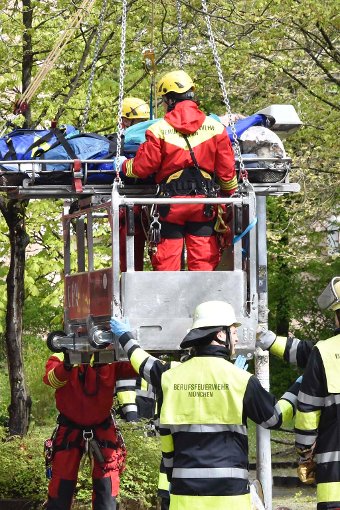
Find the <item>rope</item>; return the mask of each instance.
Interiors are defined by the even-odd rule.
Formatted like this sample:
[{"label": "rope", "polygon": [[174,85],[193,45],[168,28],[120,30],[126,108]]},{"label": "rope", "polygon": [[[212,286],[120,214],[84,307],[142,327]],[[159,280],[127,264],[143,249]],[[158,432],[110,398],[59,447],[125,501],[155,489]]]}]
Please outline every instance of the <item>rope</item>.
[{"label": "rope", "polygon": [[127,8],[127,0],[122,0],[122,9],[121,32],[121,48],[120,59],[119,82],[119,88],[118,111],[118,120],[117,143],[117,149],[115,162],[116,176],[115,180],[120,186],[121,181],[119,173],[119,160],[120,156],[122,135],[123,131],[122,122],[122,106],[124,91],[125,60],[126,38],[126,30]]},{"label": "rope", "polygon": [[85,103],[84,112],[80,128],[80,132],[84,132],[88,119],[90,107],[95,70],[99,55],[100,42],[101,40],[103,23],[106,10],[107,6],[107,0],[103,0],[102,6],[100,14],[99,19],[97,30],[97,35],[96,40],[93,60],[91,68],[89,83],[86,101]]},{"label": "rope", "polygon": [[29,87],[25,90],[19,100],[18,104],[25,102],[29,103],[44,79],[55,63],[64,48],[72,36],[75,30],[79,27],[81,22],[84,17],[91,9],[95,2],[95,0],[84,0],[82,4],[71,19],[68,29],[63,32],[57,41],[55,45]]},{"label": "rope", "polygon": [[233,240],[233,244],[235,244],[243,238],[257,223],[257,217],[255,217],[253,221],[249,224],[243,232],[237,236],[235,236]]},{"label": "rope", "polygon": [[182,44],[183,38],[183,28],[181,12],[181,4],[180,0],[176,0],[177,23],[178,27],[179,41],[180,42],[179,47],[179,65],[180,69],[183,69],[184,65],[184,56]]},{"label": "rope", "polygon": [[243,182],[247,181],[247,174],[241,153],[239,142],[237,136],[234,122],[232,116],[231,108],[223,76],[220,60],[218,55],[217,48],[211,25],[210,18],[207,8],[206,0],[201,0],[202,4],[202,8],[205,15],[205,19],[207,27],[209,38],[209,43],[211,47],[218,75],[220,85],[222,92],[223,98],[227,111],[229,119],[229,123],[232,133],[235,150],[237,157],[238,155],[240,170],[240,176]]}]

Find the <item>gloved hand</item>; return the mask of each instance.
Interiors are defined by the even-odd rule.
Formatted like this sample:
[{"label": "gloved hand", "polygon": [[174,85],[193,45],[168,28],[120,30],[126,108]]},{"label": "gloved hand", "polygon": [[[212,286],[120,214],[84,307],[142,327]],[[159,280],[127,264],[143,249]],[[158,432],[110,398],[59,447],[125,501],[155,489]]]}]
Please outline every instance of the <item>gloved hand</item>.
[{"label": "gloved hand", "polygon": [[130,326],[129,321],[126,317],[124,321],[123,321],[116,318],[115,317],[111,317],[110,324],[111,331],[119,338],[121,336],[125,333],[130,331],[131,330]]},{"label": "gloved hand", "polygon": [[235,360],[234,365],[243,370],[247,370],[248,366],[247,359],[246,357],[242,355],[238,355]]},{"label": "gloved hand", "polygon": [[268,350],[274,342],[276,338],[276,334],[273,332],[267,329],[262,325],[258,325],[256,332],[256,347],[259,347],[264,350]]},{"label": "gloved hand", "polygon": [[117,169],[116,166],[117,165],[119,169],[120,172],[122,170],[122,166],[124,162],[127,158],[124,156],[119,156],[119,157],[115,159],[115,169]]},{"label": "gloved hand", "polygon": [[315,481],[316,469],[316,464],[312,457],[308,459],[304,460],[298,465],[297,471],[298,477],[302,483],[309,485],[314,484],[316,480]]}]

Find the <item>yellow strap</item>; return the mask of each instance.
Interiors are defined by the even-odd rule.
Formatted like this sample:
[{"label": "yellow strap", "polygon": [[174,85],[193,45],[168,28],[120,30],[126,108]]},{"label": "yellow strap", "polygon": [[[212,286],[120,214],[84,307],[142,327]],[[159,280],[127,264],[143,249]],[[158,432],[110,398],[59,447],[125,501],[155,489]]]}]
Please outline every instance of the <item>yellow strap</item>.
[{"label": "yellow strap", "polygon": [[218,233],[225,233],[228,229],[228,227],[224,221],[223,218],[224,211],[222,206],[218,204],[217,209],[217,216],[216,221],[214,226],[214,230]]}]

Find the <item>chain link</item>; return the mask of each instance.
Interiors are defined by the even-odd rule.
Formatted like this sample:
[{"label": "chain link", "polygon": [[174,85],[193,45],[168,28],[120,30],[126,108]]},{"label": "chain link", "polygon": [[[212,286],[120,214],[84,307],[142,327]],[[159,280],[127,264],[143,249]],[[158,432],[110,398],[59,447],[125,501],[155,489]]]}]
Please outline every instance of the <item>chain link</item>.
[{"label": "chain link", "polygon": [[100,14],[97,30],[97,35],[96,40],[93,60],[91,68],[89,83],[86,101],[85,105],[84,112],[80,128],[80,132],[84,132],[88,119],[92,94],[93,82],[94,80],[95,70],[99,55],[99,51],[102,33],[102,29],[107,5],[107,0],[103,0],[103,2]]},{"label": "chain link", "polygon": [[181,2],[180,0],[176,0],[177,23],[178,24],[179,44],[179,65],[180,69],[183,69],[184,65],[183,41],[183,28],[181,12]]},{"label": "chain link", "polygon": [[240,147],[236,132],[235,125],[233,120],[231,108],[224,80],[216,45],[215,39],[213,34],[210,20],[210,16],[208,12],[207,7],[206,0],[202,0],[202,8],[205,15],[205,19],[207,27],[209,38],[209,43],[211,47],[218,75],[220,85],[222,92],[224,102],[226,107],[229,120],[229,124],[232,132],[234,147],[237,156],[239,161],[240,172],[240,176],[243,181],[247,180],[247,173],[245,169]]},{"label": "chain link", "polygon": [[119,173],[119,162],[123,129],[122,124],[122,106],[124,91],[125,60],[126,38],[126,32],[127,10],[127,0],[122,0],[122,13],[121,36],[121,48],[120,59],[119,82],[119,87],[118,110],[118,120],[117,143],[117,149],[115,161],[116,177],[116,181],[121,185],[121,181]]}]

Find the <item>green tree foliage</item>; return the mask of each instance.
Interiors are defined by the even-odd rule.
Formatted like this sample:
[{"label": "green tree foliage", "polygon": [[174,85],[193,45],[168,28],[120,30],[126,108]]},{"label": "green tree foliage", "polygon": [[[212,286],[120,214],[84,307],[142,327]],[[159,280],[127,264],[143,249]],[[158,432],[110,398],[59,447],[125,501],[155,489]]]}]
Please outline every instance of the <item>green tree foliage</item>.
[{"label": "green tree foliage", "polygon": [[[325,231],[329,226],[331,217],[339,216],[339,171],[336,165],[336,132],[339,120],[338,88],[339,64],[336,19],[338,6],[335,0],[322,4],[313,0],[303,1],[256,0],[252,2],[209,2],[208,6],[222,70],[233,111],[250,114],[270,104],[292,103],[305,125],[284,144],[293,161],[292,181],[301,184],[301,193],[287,197],[275,197],[268,200],[268,243],[270,315],[271,327],[282,332],[288,328],[315,340],[328,334],[332,327],[332,317],[319,313],[314,299],[333,275],[340,272],[338,253],[330,254],[325,245]],[[156,81],[163,73],[179,66],[182,57],[185,69],[196,81],[196,91],[203,109],[208,112],[224,113],[225,109],[200,1],[181,2],[181,20],[179,24],[175,1],[147,3],[133,0],[128,5],[124,93],[149,98],[151,77],[144,66],[143,49],[154,47],[157,66]],[[3,118],[11,119],[20,127],[23,117],[12,118],[10,112],[23,84],[30,80],[23,68],[23,40],[32,59],[34,77],[81,2],[58,0],[54,2],[12,2],[0,8],[0,109]],[[26,225],[31,241],[27,258],[24,327],[34,333],[60,328],[62,318],[62,233],[60,227],[61,202],[31,201],[28,207]],[[79,126],[83,116],[93,56],[101,2],[96,2],[91,11],[84,19],[79,30],[75,31],[54,68],[48,73],[31,102],[29,120],[33,126],[46,126],[52,118]],[[121,2],[108,2],[97,63],[87,131],[113,132],[116,128],[119,74]],[[4,221],[0,219],[0,332],[4,330],[5,288],[9,251],[8,235]],[[23,28],[22,11],[32,15],[32,28]],[[27,44],[29,35],[31,39],[32,49]]]}]

